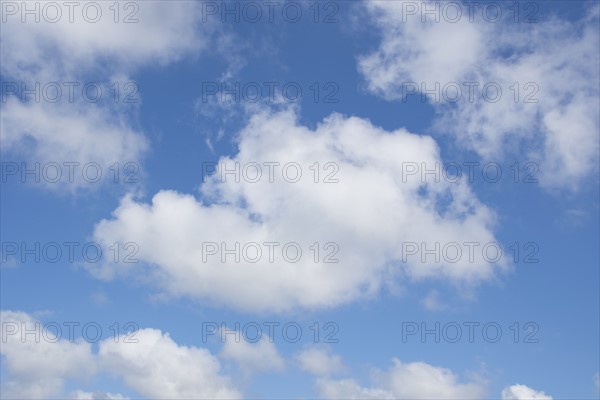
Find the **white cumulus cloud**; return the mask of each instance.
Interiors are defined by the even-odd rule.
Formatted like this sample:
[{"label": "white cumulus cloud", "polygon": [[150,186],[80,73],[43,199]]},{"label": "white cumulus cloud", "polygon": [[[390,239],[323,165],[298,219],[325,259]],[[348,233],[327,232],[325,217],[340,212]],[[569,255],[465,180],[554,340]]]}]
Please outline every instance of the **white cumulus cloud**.
[{"label": "white cumulus cloud", "polygon": [[[224,40],[228,36],[219,25],[211,22],[201,23],[200,3],[191,2],[92,2],[80,3],[37,1],[33,3],[15,2],[2,2],[3,34],[0,40],[3,82],[2,116],[0,122],[5,160],[11,161],[8,156],[21,156],[29,162],[28,169],[32,169],[35,164],[59,163],[65,176],[69,168],[63,163],[80,163],[79,168],[89,163],[99,163],[105,178],[114,162],[127,163],[138,163],[149,147],[144,134],[134,127],[135,111],[141,101],[138,88],[131,77],[140,67],[151,65],[165,65],[178,61],[184,56],[195,56],[207,49],[212,40]],[[46,187],[63,188],[66,183],[75,189],[83,186],[92,187],[79,170],[72,180],[64,176],[54,184]],[[40,179],[45,184],[54,177],[46,179]]]},{"label": "white cumulus cloud", "polygon": [[520,384],[516,384],[505,388],[502,391],[502,400],[524,400],[528,399],[533,400],[533,399],[546,400],[552,400],[552,397],[548,395],[541,391],[537,391],[525,385]]},{"label": "white cumulus cloud", "polygon": [[[97,366],[90,344],[83,341],[73,342],[66,341],[54,335],[55,330],[51,327],[44,331],[38,321],[27,314],[19,311],[1,310],[0,315],[2,326],[2,343],[1,350],[3,367],[8,370],[8,378],[1,383],[2,398],[59,398],[63,390],[65,379],[83,379],[91,376],[96,372]],[[32,332],[27,335],[26,330]]]},{"label": "white cumulus cloud", "polygon": [[194,347],[181,346],[174,342],[168,334],[163,334],[160,330],[147,328],[137,331],[135,337],[140,342],[136,343],[127,343],[121,340],[116,343],[109,338],[100,344],[99,357],[104,368],[114,374],[121,377],[127,385],[145,397],[154,398],[208,399],[213,398],[240,398],[241,394],[237,390],[233,389],[230,380],[219,373],[220,367],[219,361],[206,349]]},{"label": "white cumulus cloud", "polygon": [[[541,17],[538,23],[516,23],[508,16],[495,23],[488,22],[482,16],[480,6],[471,22],[467,6],[463,5],[463,15],[457,22],[445,17],[436,22],[431,14],[422,22],[422,10],[439,8],[444,3],[429,1],[412,3],[420,10],[410,16],[405,2],[372,1],[364,3],[371,20],[383,34],[378,50],[359,58],[359,69],[366,79],[369,90],[390,100],[401,99],[409,90],[409,83],[414,82],[426,98],[439,109],[439,117],[434,127],[435,131],[454,134],[464,147],[476,151],[483,158],[491,159],[511,156],[539,163],[541,183],[549,188],[578,188],[586,177],[597,171],[599,148],[598,132],[600,125],[598,110],[600,106],[600,67],[597,29],[600,6],[591,6],[581,21],[568,21],[556,16]],[[486,95],[490,102],[482,97],[483,87],[489,84]],[[447,100],[455,98],[455,92],[462,95],[454,104]],[[476,84],[471,98],[469,82]],[[496,100],[497,86],[503,92]]]},{"label": "white cumulus cloud", "polygon": [[[5,103],[1,118],[3,151],[13,150],[27,155],[30,161],[26,166],[19,164],[16,173],[6,178],[21,180],[25,169],[34,170],[36,163],[39,182],[50,185],[54,182],[71,184],[76,187],[93,187],[89,183],[110,181],[115,179],[114,171],[116,163],[120,163],[116,170],[123,171],[123,165],[130,163],[137,164],[136,175],[142,155],[149,149],[149,143],[142,133],[131,127],[126,116],[107,107],[82,107],[77,104],[54,104],[30,102],[24,103],[12,98]],[[34,179],[32,175],[25,178],[31,181]],[[119,181],[124,180],[121,173]]]},{"label": "white cumulus cloud", "polygon": [[[124,399],[123,395],[104,392],[75,391],[69,396],[64,393],[65,384],[76,382],[83,384],[86,378],[90,378],[101,372],[110,374],[120,379],[129,387],[145,398],[211,399],[220,398],[234,399],[241,398],[241,394],[234,386],[230,378],[222,373],[219,361],[207,349],[180,345],[174,342],[168,334],[156,329],[147,328],[136,331],[134,338],[138,342],[126,341],[124,336],[104,339],[98,343],[99,351],[93,353],[91,344],[81,340],[71,341],[67,338],[54,336],[57,327],[47,326],[23,312],[1,310],[0,317],[2,324],[2,367],[8,378],[2,381],[1,390],[2,398],[35,398]],[[37,338],[33,333],[25,334],[25,329],[37,333]]]},{"label": "white cumulus cloud", "polygon": [[70,20],[68,7],[58,2],[61,17],[54,22],[54,10],[49,1],[40,1],[27,6],[29,10],[39,9],[40,20],[35,23],[34,14],[23,16],[22,3],[13,3],[17,7],[15,15],[10,5],[4,4],[3,35],[1,41],[3,57],[2,72],[17,79],[48,79],[52,81],[65,77],[79,77],[83,71],[97,71],[113,73],[117,71],[131,71],[141,65],[152,63],[166,64],[178,60],[184,55],[205,48],[210,41],[213,24],[200,24],[200,7],[198,3],[182,2],[167,3],[159,2],[132,2],[126,7],[124,2],[114,3],[97,2],[93,4],[81,3],[72,10]]},{"label": "white cumulus cloud", "polygon": [[[403,179],[403,163],[424,162],[430,165],[440,162],[439,149],[433,139],[410,133],[403,129],[388,132],[363,119],[332,114],[313,130],[299,124],[293,109],[277,112],[264,111],[255,114],[239,135],[239,153],[219,160],[230,170],[256,164],[261,167],[262,177],[255,183],[256,166],[246,169],[248,179],[222,178],[219,173],[212,175],[201,189],[201,200],[194,196],[165,190],[157,193],[149,205],[126,196],[110,218],[100,221],[95,228],[94,237],[97,242],[108,246],[116,241],[134,242],[139,245],[138,258],[165,293],[208,300],[243,310],[280,312],[298,307],[330,307],[377,293],[390,276],[411,279],[444,279],[459,284],[471,285],[494,278],[506,265],[505,257],[487,261],[482,251],[483,244],[495,242],[493,231],[494,213],[478,201],[466,182],[423,182],[416,175]],[[447,258],[408,256],[407,242],[415,243],[422,249],[441,248],[449,243],[478,243],[472,258],[464,248],[461,258],[450,263]],[[102,278],[139,273],[137,264],[89,265],[93,273]],[[290,257],[295,257],[298,246],[302,252],[297,262],[287,262],[282,253],[285,244],[296,243]],[[223,249],[233,249],[239,242],[239,263]],[[242,259],[241,248],[254,242],[251,253]],[[271,178],[265,163],[279,162]],[[217,243],[217,255],[210,255],[208,243]],[[284,166],[298,164],[282,178]],[[294,179],[298,170],[303,174],[295,184],[284,179]],[[272,253],[263,243],[278,242]],[[319,163],[320,177],[315,175],[315,162]],[[327,179],[337,179],[335,183],[323,183]],[[318,243],[320,251],[316,254],[314,243]]]},{"label": "white cumulus cloud", "polygon": [[71,399],[80,400],[127,400],[128,398],[121,395],[122,394],[117,394],[106,392],[87,392],[80,390],[74,391],[71,396]]},{"label": "white cumulus cloud", "polygon": [[330,399],[430,399],[438,398],[449,399],[480,399],[484,397],[486,391],[484,383],[478,382],[462,383],[454,372],[446,368],[438,367],[422,362],[403,363],[394,357],[392,367],[386,371],[381,371],[375,375],[373,387],[363,387],[352,379],[334,380],[321,378],[317,380],[317,389],[322,397]]},{"label": "white cumulus cloud", "polygon": [[319,376],[327,376],[341,371],[345,369],[345,367],[340,356],[336,354],[332,354],[329,350],[322,348],[313,346],[306,348],[296,355],[296,359],[301,369],[314,375]]},{"label": "white cumulus cloud", "polygon": [[256,343],[252,343],[246,338],[241,337],[239,332],[230,331],[224,336],[227,338],[219,355],[221,358],[234,361],[242,370],[245,374],[249,375],[258,372],[273,370],[282,370],[285,366],[284,360],[279,353],[274,343],[266,335],[262,336]]}]

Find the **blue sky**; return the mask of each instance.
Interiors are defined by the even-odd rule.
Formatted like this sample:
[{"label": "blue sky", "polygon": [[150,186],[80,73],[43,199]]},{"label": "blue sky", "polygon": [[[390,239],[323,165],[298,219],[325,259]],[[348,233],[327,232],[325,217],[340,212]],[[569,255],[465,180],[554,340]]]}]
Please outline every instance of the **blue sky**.
[{"label": "blue sky", "polygon": [[[599,398],[599,286],[599,10],[597,2],[577,1],[520,2],[517,8],[510,2],[482,2],[486,10],[503,12],[497,22],[477,8],[470,22],[467,2],[281,2],[269,22],[267,6],[261,2],[97,2],[103,13],[93,24],[95,6],[82,1],[69,22],[67,6],[57,1],[62,17],[52,24],[54,9],[45,2],[28,2],[30,9],[39,9],[40,22],[23,12],[21,2],[2,1],[2,120],[1,240],[2,394],[5,398],[478,398],[500,399]],[[204,254],[210,243],[225,243],[227,248],[265,242],[280,242],[273,264],[263,257],[256,263]],[[260,182],[203,172],[208,163],[263,167]],[[463,174],[454,180],[421,173],[423,168],[460,164]],[[234,330],[257,325],[263,330],[260,341],[236,340]],[[285,243],[296,243],[303,251],[300,262],[290,263],[279,250]],[[280,168],[295,162],[303,178],[292,184]],[[234,88],[240,86],[239,101],[208,91],[216,87]],[[453,104],[440,89],[460,86],[464,97]],[[503,90],[496,102],[482,97],[481,87],[494,86]],[[301,327],[302,335],[295,343],[281,330],[286,324]],[[99,101],[91,103],[81,87],[103,88]],[[337,246],[337,263],[324,263],[328,242]],[[219,14],[224,7],[241,12],[239,21]],[[242,95],[256,87],[263,88],[257,102]],[[259,23],[249,21],[253,6],[263,13]],[[265,163],[279,162],[271,183]],[[441,249],[463,249],[456,262]],[[74,101],[70,101],[65,82],[75,82]],[[21,171],[40,165],[39,179]],[[38,83],[50,91],[24,95]],[[295,103],[288,99],[299,86],[303,96]],[[68,180],[68,162],[77,163],[73,179]],[[62,178],[51,183],[56,164],[61,168]],[[437,248],[438,261],[420,250]],[[468,100],[468,84],[477,88],[473,102]],[[217,326],[222,329],[203,339],[206,328]],[[477,246],[472,261],[464,242]],[[63,88],[58,101],[52,102],[55,86]],[[71,260],[64,242],[77,246]],[[103,251],[99,261],[89,261],[98,247]],[[299,8],[303,12],[297,23],[289,20]],[[456,20],[450,12],[458,7],[464,14]],[[439,21],[423,10],[439,10]],[[411,84],[421,90],[404,97]],[[319,258],[314,260],[313,242],[318,242]],[[274,98],[268,98],[268,85],[275,86]],[[463,335],[453,343],[456,325]],[[503,331],[496,342],[493,338],[497,326]],[[503,257],[488,256],[501,247]],[[97,168],[103,177],[91,183]],[[138,20],[125,25],[126,14]],[[320,174],[314,182],[314,162]],[[435,331],[422,337],[422,328]]]}]

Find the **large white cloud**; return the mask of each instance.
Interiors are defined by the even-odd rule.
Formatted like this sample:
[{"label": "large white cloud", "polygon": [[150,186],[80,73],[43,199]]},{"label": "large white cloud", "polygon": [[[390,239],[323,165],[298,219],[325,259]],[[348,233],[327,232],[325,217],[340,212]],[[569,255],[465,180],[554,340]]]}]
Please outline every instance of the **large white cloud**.
[{"label": "large white cloud", "polygon": [[374,387],[364,387],[351,379],[336,380],[321,378],[317,380],[317,390],[323,398],[336,399],[431,399],[437,398],[450,399],[482,399],[486,392],[485,384],[481,382],[462,383],[456,375],[449,369],[430,365],[422,362],[404,363],[397,359],[393,359],[393,365],[389,370],[378,372],[374,378]]},{"label": "large white cloud", "polygon": [[[139,181],[139,162],[150,145],[142,133],[131,127],[125,114],[108,107],[80,106],[76,104],[54,104],[30,102],[25,103],[10,98],[4,106],[0,121],[2,132],[3,151],[11,150],[26,154],[29,158],[29,163],[25,166],[18,163],[14,175],[6,175],[5,179],[27,180],[31,182],[35,179],[33,175],[23,175],[25,170],[33,170],[38,162],[38,180],[42,183],[50,185],[71,183],[72,187],[93,187],[92,183],[101,183],[114,181],[123,182],[126,174],[135,173],[130,179]],[[133,167],[125,172],[124,165]]]},{"label": "large white cloud", "polygon": [[[85,164],[94,162],[100,165],[105,176],[110,173],[109,167],[115,162],[139,162],[149,146],[146,139],[136,126],[135,117],[141,98],[131,77],[140,67],[164,65],[178,61],[185,55],[194,57],[207,48],[213,40],[224,40],[228,36],[214,19],[201,23],[200,4],[193,2],[59,2],[37,1],[32,3],[18,2],[2,2],[3,33],[0,43],[2,61],[3,89],[1,129],[3,150],[7,155],[22,155],[30,164],[55,162],[62,166],[66,162]],[[65,183],[74,188],[99,186],[90,184],[78,173],[73,181],[63,177],[50,187],[63,188]],[[34,14],[24,12],[36,10],[39,18],[37,23]],[[24,91],[36,91],[37,99],[33,94],[23,95]],[[93,85],[92,89],[85,89],[88,84]],[[69,168],[63,167],[63,174]]]},{"label": "large white cloud", "polygon": [[[0,313],[0,320],[2,324],[2,343],[1,350],[3,367],[7,369],[8,376],[1,386],[2,398],[59,398],[63,390],[65,379],[81,379],[93,375],[96,370],[96,361],[92,353],[91,344],[84,342],[71,342],[63,340],[55,336],[51,327],[43,332],[37,320],[23,312],[3,310]],[[25,328],[33,333],[25,335]]]},{"label": "large white cloud", "polygon": [[[202,199],[171,191],[161,191],[154,196],[150,205],[126,197],[110,218],[97,224],[94,233],[95,241],[107,246],[115,242],[136,242],[139,246],[138,258],[149,267],[161,288],[172,295],[185,295],[245,310],[260,311],[283,311],[298,307],[329,307],[376,293],[384,281],[400,276],[412,279],[440,278],[461,284],[474,284],[492,278],[506,263],[503,257],[497,262],[486,262],[481,245],[494,241],[492,212],[478,201],[464,180],[454,184],[445,181],[422,183],[420,176],[402,176],[403,163],[413,162],[440,163],[437,144],[431,138],[412,134],[402,129],[388,132],[363,119],[332,114],[313,130],[298,124],[294,110],[265,111],[255,114],[239,135],[239,151],[235,157],[220,159],[231,170],[238,162],[241,170],[251,163],[258,163],[263,171],[262,179],[254,183],[241,177],[238,184],[231,175],[224,180],[219,173],[212,175],[202,187]],[[424,243],[432,250],[438,241],[441,249],[447,243],[479,242],[471,260],[465,247],[459,261],[451,262],[428,256],[424,263],[418,255],[407,257],[406,242]],[[224,263],[219,255],[203,257],[203,242],[225,243],[230,250],[238,241],[241,248],[252,241],[262,246],[262,256],[257,263],[237,262],[230,255]],[[94,273],[105,278],[134,271],[137,264],[89,265]],[[303,172],[300,181],[288,184],[282,177],[283,165],[297,162]],[[303,253],[298,262],[285,262],[282,253],[283,244],[299,243]],[[323,247],[329,241],[339,245],[338,263],[324,263],[324,257],[336,249]],[[338,166],[337,183],[322,183],[334,167],[322,170],[328,161]],[[279,242],[271,263],[265,242]],[[271,183],[266,162],[279,162]],[[316,263],[309,247],[316,242],[322,247]],[[319,162],[321,173],[317,184],[311,166]],[[257,169],[248,168],[248,178],[253,179]],[[290,168],[287,179],[295,178],[295,170]]]},{"label": "large white cloud", "polygon": [[525,385],[520,384],[516,384],[508,387],[504,388],[501,395],[503,400],[523,400],[527,399],[552,400],[552,397],[547,395],[541,391],[537,391]]},{"label": "large white cloud", "polygon": [[[117,71],[131,71],[141,65],[151,63],[166,64],[177,60],[185,54],[205,48],[210,41],[210,36],[215,28],[214,24],[201,22],[200,4],[192,2],[168,2],[82,2],[72,10],[72,22],[69,18],[69,7],[62,2],[57,2],[61,17],[54,23],[56,7],[48,6],[49,1],[41,1],[27,5],[28,10],[39,9],[39,22],[35,22],[34,15],[24,15],[24,2],[3,2],[4,32],[1,42],[3,57],[2,72],[17,79],[48,79],[52,81],[66,77],[78,77],[85,72],[106,70],[113,74]],[[101,8],[98,19],[96,9]],[[6,3],[13,3],[16,8]],[[115,9],[119,9],[118,17]]]},{"label": "large white cloud", "polygon": [[232,387],[230,380],[219,373],[220,363],[208,350],[201,348],[181,346],[174,342],[169,336],[156,329],[140,329],[135,336],[139,343],[127,343],[121,340],[116,343],[108,338],[100,344],[99,356],[104,368],[122,378],[126,384],[145,397],[152,398],[202,399],[223,398],[231,399],[241,397],[240,393]]},{"label": "large white cloud", "polygon": [[[166,334],[156,329],[139,329],[135,335],[136,343],[122,336],[99,341],[98,353],[93,352],[91,344],[81,340],[70,341],[66,333],[62,338],[52,335],[58,328],[44,324],[25,313],[2,310],[0,314],[2,325],[2,366],[7,378],[2,382],[1,391],[3,398],[66,398],[64,391],[67,382],[86,383],[83,378],[89,378],[100,372],[107,372],[122,380],[127,385],[145,398],[240,398],[241,394],[233,385],[229,377],[222,374],[219,360],[206,349],[179,345]],[[80,399],[124,399],[120,394],[77,390],[70,397]],[[37,339],[33,333],[25,334],[25,329],[38,334]],[[60,329],[67,329],[59,324]]]},{"label": "large white cloud", "polygon": [[[376,51],[360,58],[358,67],[367,81],[369,90],[391,100],[401,98],[410,88],[404,83],[413,82],[431,91],[438,82],[438,101],[432,93],[424,95],[441,111],[435,130],[452,133],[467,148],[474,150],[484,158],[517,157],[540,163],[541,183],[548,187],[577,188],[588,175],[597,171],[599,147],[598,132],[600,125],[598,110],[600,106],[598,37],[597,30],[599,9],[597,5],[589,9],[582,21],[567,21],[557,17],[543,17],[538,13],[539,23],[515,23],[504,7],[504,17],[496,24],[483,19],[480,5],[470,22],[467,5],[463,5],[463,16],[452,23],[453,13],[435,22],[430,14],[423,23],[421,10],[439,8],[442,3],[430,1],[412,3],[420,10],[414,15],[409,15],[408,6],[403,2],[372,1],[364,3],[372,20],[382,32],[382,42]],[[498,84],[503,95],[495,102],[482,99],[482,87],[489,83]],[[451,105],[447,100],[455,95],[451,86],[445,99],[441,88],[456,82],[461,89],[462,99]],[[471,102],[467,82],[479,83]],[[519,85],[519,98],[515,101],[514,82]],[[491,100],[495,97],[495,88],[486,92]],[[524,143],[529,150],[519,150]]]}]

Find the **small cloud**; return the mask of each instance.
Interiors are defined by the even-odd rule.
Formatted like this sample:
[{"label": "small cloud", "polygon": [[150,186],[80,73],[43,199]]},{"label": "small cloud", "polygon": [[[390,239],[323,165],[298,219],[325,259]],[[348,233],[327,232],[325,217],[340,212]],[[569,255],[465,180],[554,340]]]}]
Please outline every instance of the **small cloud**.
[{"label": "small cloud", "polygon": [[541,391],[537,391],[525,385],[517,384],[504,388],[501,395],[502,400],[552,400],[552,397],[548,395]]},{"label": "small cloud", "polygon": [[431,290],[427,295],[421,302],[426,309],[430,311],[440,311],[446,309],[447,307],[445,304],[441,303],[439,298],[439,294],[437,290]]},{"label": "small cloud", "polygon": [[123,396],[120,394],[116,394],[105,392],[85,392],[81,390],[77,390],[71,394],[71,398],[75,400],[127,400],[128,398]]},{"label": "small cloud", "polygon": [[0,254],[1,259],[0,266],[2,268],[15,268],[18,266],[17,259],[16,257],[7,255],[8,254]]},{"label": "small cloud", "polygon": [[285,366],[285,362],[268,336],[262,336],[256,343],[252,343],[242,336],[240,331],[226,330],[224,334],[226,339],[224,346],[219,355],[221,358],[230,360],[235,362],[246,376],[252,375],[253,373],[263,371],[278,371],[283,370]]},{"label": "small cloud", "polygon": [[329,350],[315,347],[309,347],[297,354],[295,358],[299,364],[301,370],[305,371],[314,375],[321,376],[326,376],[345,370],[345,367],[339,355],[332,354]]},{"label": "small cloud", "polygon": [[54,311],[46,309],[42,310],[38,310],[33,312],[32,315],[35,319],[44,319],[44,318],[52,316],[54,313]]},{"label": "small cloud", "polygon": [[94,304],[98,306],[102,306],[106,305],[110,303],[110,300],[106,294],[106,293],[100,290],[95,292],[90,295],[90,298]]},{"label": "small cloud", "polygon": [[588,214],[585,210],[576,208],[572,208],[565,211],[562,215],[557,218],[560,225],[565,226],[572,228],[577,228],[583,226],[586,221]]}]

